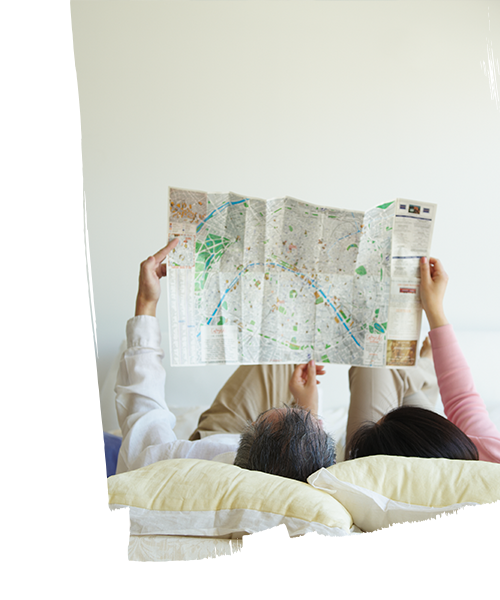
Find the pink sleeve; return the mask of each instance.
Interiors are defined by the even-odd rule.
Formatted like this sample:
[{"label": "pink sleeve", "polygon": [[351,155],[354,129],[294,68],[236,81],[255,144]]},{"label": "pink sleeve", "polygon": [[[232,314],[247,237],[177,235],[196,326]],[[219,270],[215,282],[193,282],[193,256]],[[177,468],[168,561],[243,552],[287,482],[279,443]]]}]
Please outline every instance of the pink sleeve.
[{"label": "pink sleeve", "polygon": [[474,443],[478,450],[480,460],[500,463],[500,433],[491,420],[482,399],[476,391],[470,370],[461,350],[451,325],[446,325],[430,331],[429,335],[432,347],[434,363],[445,413],[448,419],[460,428]]}]

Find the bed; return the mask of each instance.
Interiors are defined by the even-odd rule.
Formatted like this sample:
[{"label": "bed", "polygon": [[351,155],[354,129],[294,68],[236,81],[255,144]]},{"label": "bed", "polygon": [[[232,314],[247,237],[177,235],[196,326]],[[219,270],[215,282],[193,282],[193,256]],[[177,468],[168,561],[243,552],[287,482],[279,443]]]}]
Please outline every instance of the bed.
[{"label": "bed", "polygon": [[[329,365],[321,384],[320,412],[326,428],[332,433],[337,443],[338,464],[313,474],[306,484],[262,473],[246,472],[231,465],[186,459],[166,461],[126,474],[113,475],[120,441],[120,432],[112,417],[114,410],[114,385],[119,359],[124,348],[123,342],[101,390],[103,414],[112,415],[104,426],[110,509],[129,507],[130,519],[129,560],[141,561],[193,560],[236,553],[242,546],[244,536],[284,524],[291,538],[313,532],[329,536],[353,536],[403,522],[434,518],[437,514],[453,512],[464,506],[500,501],[500,465],[440,459],[412,459],[397,457],[370,457],[342,463],[348,403],[347,366]],[[168,337],[163,334],[169,396],[175,403],[168,405],[177,417],[176,435],[185,440],[195,428],[198,418],[235,367],[212,367],[209,385],[200,374],[206,367],[193,368],[197,377],[190,377],[189,368],[169,368]],[[499,359],[495,332],[456,331],[457,336],[471,368],[478,389],[496,426],[500,431],[500,394],[496,385],[495,374]],[[194,381],[186,390],[185,379]],[[440,403],[437,411],[444,414]]]}]

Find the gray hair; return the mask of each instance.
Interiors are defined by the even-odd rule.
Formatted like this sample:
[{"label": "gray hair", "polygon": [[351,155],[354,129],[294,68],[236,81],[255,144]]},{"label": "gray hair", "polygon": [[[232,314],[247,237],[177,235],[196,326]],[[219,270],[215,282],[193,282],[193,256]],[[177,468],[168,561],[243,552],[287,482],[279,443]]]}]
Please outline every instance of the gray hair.
[{"label": "gray hair", "polygon": [[255,422],[248,425],[242,434],[234,463],[238,467],[250,470],[256,470],[306,482],[308,476],[323,467],[328,467],[335,464],[335,443],[331,435],[325,432],[321,426],[306,409],[285,406],[283,410],[277,411],[277,418],[272,420],[266,418],[270,411],[263,412]]}]

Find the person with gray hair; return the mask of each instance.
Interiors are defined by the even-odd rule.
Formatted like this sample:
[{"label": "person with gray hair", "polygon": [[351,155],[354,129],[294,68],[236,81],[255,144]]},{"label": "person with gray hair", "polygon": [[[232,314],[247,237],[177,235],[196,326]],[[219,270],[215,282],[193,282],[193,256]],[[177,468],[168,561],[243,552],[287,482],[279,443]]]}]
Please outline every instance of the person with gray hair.
[{"label": "person with gray hair", "polygon": [[127,322],[127,347],[121,359],[115,388],[117,416],[123,437],[117,463],[117,473],[133,470],[161,460],[176,458],[199,458],[230,463],[244,469],[261,471],[306,482],[308,476],[322,467],[327,467],[335,464],[335,442],[325,430],[318,416],[318,376],[324,375],[324,367],[311,362],[299,365],[241,365],[227,381],[208,410],[201,415],[198,425],[189,440],[178,440],[174,432],[175,417],[168,408],[165,398],[165,371],[161,363],[163,356],[156,310],[160,294],[160,279],[166,275],[165,258],[178,242],[177,238],[141,264],[135,316]]},{"label": "person with gray hair", "polygon": [[323,430],[321,421],[315,418],[308,409],[287,406],[282,409],[272,409],[261,414],[256,421],[250,424],[242,433],[234,463],[237,466],[251,470],[257,470],[306,482],[309,476],[321,468],[335,464],[335,444],[333,438]]},{"label": "person with gray hair", "polygon": [[240,433],[240,437],[234,461],[235,465],[248,470],[256,470],[306,482],[307,477],[322,467],[327,467],[335,464],[335,443],[331,435],[324,430],[322,421],[318,416],[318,396],[316,375],[324,374],[324,368],[311,361],[307,364],[297,365],[262,365],[240,366],[225,384],[208,410],[201,415],[197,428],[191,436],[190,440],[203,439],[218,434]]}]

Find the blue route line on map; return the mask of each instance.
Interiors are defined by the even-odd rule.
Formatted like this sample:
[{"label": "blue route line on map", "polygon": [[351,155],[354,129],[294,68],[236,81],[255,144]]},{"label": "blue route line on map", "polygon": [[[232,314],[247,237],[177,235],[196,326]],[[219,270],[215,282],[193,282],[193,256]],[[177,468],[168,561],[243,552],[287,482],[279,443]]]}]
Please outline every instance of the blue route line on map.
[{"label": "blue route line on map", "polygon": [[222,210],[231,206],[237,205],[248,201],[248,198],[245,198],[245,199],[237,201],[231,202],[227,202],[216,208],[202,221],[200,223],[197,227],[196,230],[197,234],[200,231],[204,224],[218,212]]},{"label": "blue route line on map", "polygon": [[[240,277],[251,267],[259,265],[264,267],[267,264],[281,268],[297,275],[301,275],[303,274],[277,263],[251,263],[244,268],[233,280],[229,285],[212,315],[206,325],[210,325],[213,319],[220,308],[227,294]],[[314,281],[311,277],[311,286],[321,294],[328,305],[332,308],[343,325],[358,347],[363,349],[359,342],[358,342],[333,304],[321,289],[316,286]],[[216,208],[197,226],[196,231],[198,233],[206,222],[216,214],[225,208],[247,202],[249,198],[244,198],[244,199],[232,202],[227,202]],[[343,237],[349,237],[354,234],[351,233]],[[354,219],[355,217],[353,213],[351,213]],[[357,233],[360,231],[359,225]],[[197,337],[201,334],[198,332]]]},{"label": "blue route line on map", "polygon": [[[248,265],[238,274],[228,286],[216,308],[206,325],[210,325],[221,306],[226,296],[234,285],[236,284],[237,280],[253,266],[265,266],[269,265],[279,267],[296,275],[303,275],[302,273],[286,267],[278,263],[271,263],[273,262],[264,263],[256,262]],[[320,293],[328,304],[334,311],[339,319],[358,347],[363,348],[354,336],[339,313],[336,308],[321,289],[317,287],[313,279],[306,275],[303,276],[311,280],[311,286]]]}]

